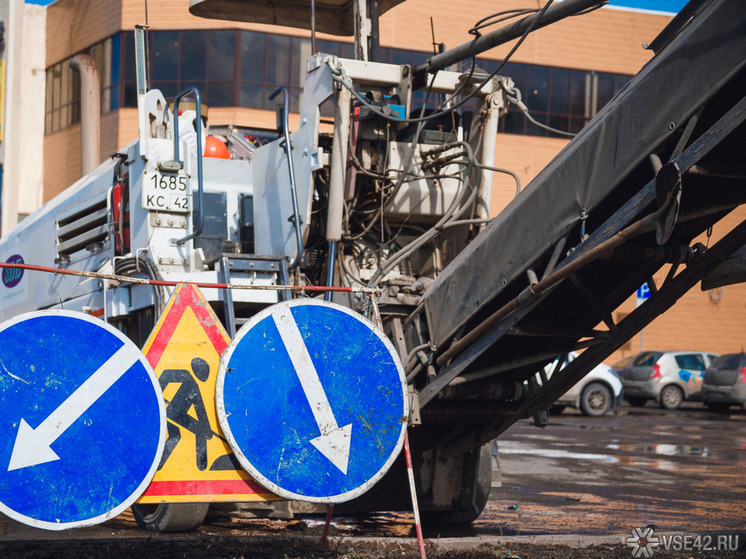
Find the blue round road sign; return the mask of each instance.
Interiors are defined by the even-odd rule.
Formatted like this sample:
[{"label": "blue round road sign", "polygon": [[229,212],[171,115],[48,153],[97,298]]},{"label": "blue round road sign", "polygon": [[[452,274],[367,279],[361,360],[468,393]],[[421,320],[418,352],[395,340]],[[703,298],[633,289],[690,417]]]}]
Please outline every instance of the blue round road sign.
[{"label": "blue round road sign", "polygon": [[399,359],[390,341],[367,320],[345,307],[308,299],[300,299],[274,305],[257,314],[242,328],[223,354],[218,375],[216,401],[221,426],[241,465],[262,485],[284,498],[327,503],[344,502],[362,494],[385,474],[401,450],[408,417],[406,381]]},{"label": "blue round road sign", "polygon": [[82,313],[55,310],[29,313],[0,324],[0,479],[0,512],[20,522],[39,528],[58,530],[95,524],[116,516],[136,500],[147,487],[156,470],[165,442],[165,407],[158,382],[150,366],[137,346],[116,329],[102,321]]}]

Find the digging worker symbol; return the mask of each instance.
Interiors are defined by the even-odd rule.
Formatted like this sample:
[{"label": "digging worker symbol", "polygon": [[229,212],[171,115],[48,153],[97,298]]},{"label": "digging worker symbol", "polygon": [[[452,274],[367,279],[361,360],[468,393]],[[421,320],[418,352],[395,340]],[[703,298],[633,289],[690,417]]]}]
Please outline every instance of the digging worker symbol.
[{"label": "digging worker symbol", "polygon": [[[184,369],[176,369],[164,370],[159,379],[162,390],[166,390],[167,385],[175,383],[180,385],[166,409],[168,431],[168,435],[159,469],[163,467],[169,457],[181,440],[182,428],[194,434],[196,450],[196,463],[199,470],[203,471],[207,469],[207,441],[212,438],[213,433],[196,379],[202,382],[206,381],[209,375],[209,364],[201,358],[194,358],[191,362],[192,373]],[[190,414],[192,407],[194,415]]]}]

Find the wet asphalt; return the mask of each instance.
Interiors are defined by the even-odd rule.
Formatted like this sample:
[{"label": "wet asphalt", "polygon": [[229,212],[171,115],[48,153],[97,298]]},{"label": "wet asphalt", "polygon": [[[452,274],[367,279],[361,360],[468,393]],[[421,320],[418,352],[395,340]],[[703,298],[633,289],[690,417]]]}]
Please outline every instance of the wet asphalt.
[{"label": "wet asphalt", "polygon": [[[593,555],[586,546],[613,545],[621,558],[629,555],[624,541],[637,529],[653,528],[658,535],[665,532],[739,536],[739,544],[746,542],[746,411],[733,409],[726,415],[713,414],[697,403],[685,403],[681,410],[668,411],[651,404],[639,409],[625,405],[605,417],[589,418],[571,409],[551,417],[547,427],[537,428],[529,421],[521,421],[506,432],[498,441],[490,499],[480,518],[469,527],[422,526],[429,545],[449,549],[466,550],[467,556],[504,557],[493,548],[480,552],[480,546],[503,546],[534,544],[556,546],[538,557],[564,557],[556,551],[564,546],[584,547],[583,557],[609,556],[608,547]],[[129,511],[98,526],[65,532],[47,532],[26,527],[0,517],[0,555],[11,557],[60,557],[54,549],[70,549],[72,556],[104,557],[112,549],[126,549],[146,540],[156,557],[186,557],[185,549],[201,557],[237,557],[236,553],[210,553],[218,545],[264,545],[277,548],[276,558],[296,556],[280,550],[280,541],[307,551],[315,558],[319,552],[324,515],[297,515],[291,520],[252,518],[249,513],[209,519],[197,532],[186,534],[148,534],[138,529]],[[391,513],[359,518],[334,517],[329,540],[355,546],[394,546],[398,549],[416,549],[413,515]],[[356,556],[374,556],[365,550]],[[8,554],[11,545],[17,555]],[[686,552],[683,557],[700,556]]]},{"label": "wet asphalt", "polygon": [[579,534],[597,535],[624,534],[636,528],[651,526],[660,531],[713,532],[746,529],[746,412],[733,408],[727,416],[710,412],[701,403],[687,402],[679,410],[665,410],[650,402],[638,409],[625,404],[609,416],[590,418],[572,410],[550,417],[549,425],[537,429],[530,420],[513,425],[498,442],[498,465],[488,506],[474,526],[480,535]]}]

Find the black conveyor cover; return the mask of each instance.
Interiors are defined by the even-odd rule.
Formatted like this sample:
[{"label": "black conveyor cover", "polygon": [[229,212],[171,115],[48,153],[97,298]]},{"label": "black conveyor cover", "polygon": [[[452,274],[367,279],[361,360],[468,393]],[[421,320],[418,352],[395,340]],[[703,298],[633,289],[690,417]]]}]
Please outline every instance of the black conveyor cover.
[{"label": "black conveyor cover", "polygon": [[621,182],[632,170],[672,133],[671,122],[678,129],[686,120],[746,64],[746,10],[742,1],[714,0],[701,3],[695,16],[592,120],[558,155],[485,229],[439,276],[426,292],[424,302],[432,342],[442,347],[467,320],[486,306],[512,281],[525,274],[526,269],[552,247],[580,220],[583,210],[590,214]]}]

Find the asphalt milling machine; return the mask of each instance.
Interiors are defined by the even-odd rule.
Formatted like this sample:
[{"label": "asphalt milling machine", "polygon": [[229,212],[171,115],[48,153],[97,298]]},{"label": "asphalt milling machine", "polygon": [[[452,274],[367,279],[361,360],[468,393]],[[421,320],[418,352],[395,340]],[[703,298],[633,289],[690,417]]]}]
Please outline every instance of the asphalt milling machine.
[{"label": "asphalt milling machine", "polygon": [[[498,120],[519,97],[510,79],[467,67],[462,73],[447,68],[564,17],[594,7],[598,2],[566,0],[413,67],[369,62],[370,40],[356,42],[360,60],[344,59],[320,53],[309,58],[297,130],[289,131],[287,90],[278,89],[278,130],[250,133],[238,126],[205,126],[199,93],[191,88],[169,103],[159,91],[145,88],[144,49],[138,48],[139,139],[103,163],[25,220],[0,243],[0,261],[167,281],[376,288],[382,328],[401,359],[409,393],[409,422],[419,506],[430,519],[453,522],[476,520],[489,495],[492,468],[489,444],[520,418],[546,425],[548,407],[583,376],[701,281],[706,288],[742,281],[746,223],[740,223],[708,247],[692,242],[746,200],[744,188],[746,131],[746,13],[737,1],[692,0],[649,46],[655,56],[493,220],[488,217]],[[100,316],[142,347],[170,296],[168,286],[74,278],[25,271],[22,277],[4,272],[0,308],[3,320],[37,309],[72,309]],[[205,289],[203,293],[233,339],[247,320],[272,305],[298,296],[294,291]],[[337,506],[341,513],[411,508],[402,458],[378,484],[352,501]],[[191,0],[191,12],[208,17],[307,25],[311,15],[295,9],[285,22],[278,13],[240,8],[244,3]],[[172,503],[134,511],[140,522],[151,529],[173,529],[168,517],[198,525],[207,509]],[[362,314],[371,311],[365,294],[354,290],[316,296]],[[317,1],[316,28],[321,31],[352,29],[352,21]],[[653,296],[616,323],[612,313],[645,281]],[[581,350],[579,358],[547,378],[544,367],[559,355]],[[424,109],[422,100],[448,98],[438,109]],[[206,145],[227,158],[196,156]],[[665,281],[656,286],[652,275],[669,265]],[[333,128],[319,117],[332,104]],[[379,5],[383,12],[398,2]]]}]

